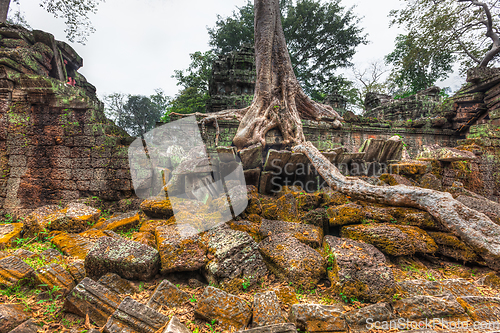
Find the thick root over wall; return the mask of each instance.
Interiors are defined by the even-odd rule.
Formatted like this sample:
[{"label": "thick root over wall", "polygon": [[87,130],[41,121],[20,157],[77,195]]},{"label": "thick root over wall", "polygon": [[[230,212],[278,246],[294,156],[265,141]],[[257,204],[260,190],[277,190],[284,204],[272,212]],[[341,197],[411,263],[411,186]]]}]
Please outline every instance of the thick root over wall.
[{"label": "thick root over wall", "polygon": [[336,167],[332,164],[309,142],[305,142],[294,147],[293,151],[305,154],[330,187],[351,197],[367,201],[381,203],[394,206],[412,207],[427,211],[432,216],[452,233],[459,237],[481,255],[489,267],[495,270],[500,271],[500,227],[483,214],[469,208],[453,198],[451,194],[423,188],[400,185],[383,187],[371,185],[359,179],[343,176]]}]

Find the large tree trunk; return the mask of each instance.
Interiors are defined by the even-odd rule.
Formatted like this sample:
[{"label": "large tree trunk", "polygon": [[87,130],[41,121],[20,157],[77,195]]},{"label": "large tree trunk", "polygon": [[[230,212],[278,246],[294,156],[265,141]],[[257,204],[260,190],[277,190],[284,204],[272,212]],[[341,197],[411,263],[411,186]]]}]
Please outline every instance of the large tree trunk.
[{"label": "large tree trunk", "polygon": [[0,0],[0,23],[5,23],[7,19],[8,12],[10,4],[10,0]]},{"label": "large tree trunk", "polygon": [[233,143],[240,149],[259,142],[265,145],[265,135],[270,129],[277,128],[281,131],[284,141],[284,146],[305,141],[302,126],[301,119],[320,120],[324,119],[331,121],[340,128],[342,119],[331,107],[314,102],[304,93],[294,74],[287,48],[283,31],[278,0],[255,0],[255,51],[257,76],[254,99],[251,105],[246,111],[241,121]]}]

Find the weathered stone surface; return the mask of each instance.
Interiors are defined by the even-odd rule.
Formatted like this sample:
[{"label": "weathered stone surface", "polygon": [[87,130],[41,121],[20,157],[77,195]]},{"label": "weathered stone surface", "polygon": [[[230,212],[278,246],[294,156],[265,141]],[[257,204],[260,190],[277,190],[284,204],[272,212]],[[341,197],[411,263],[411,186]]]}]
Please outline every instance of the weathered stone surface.
[{"label": "weathered stone surface", "polygon": [[136,301],[129,297],[126,297],[115,312],[109,318],[104,328],[103,332],[108,333],[132,333],[136,332],[155,333],[163,327],[168,321],[168,317],[154,310],[143,304]]},{"label": "weathered stone surface", "polygon": [[178,307],[182,305],[189,300],[190,296],[186,293],[175,286],[168,280],[163,280],[155,289],[149,300],[147,304],[151,309],[157,310],[161,307],[166,308]]},{"label": "weathered stone surface", "polygon": [[271,325],[276,324],[285,323],[285,319],[282,315],[278,297],[276,295],[273,291],[269,291],[262,293],[258,293],[254,295],[253,312],[252,323],[252,327],[259,327]]},{"label": "weathered stone surface", "polygon": [[418,155],[417,160],[428,161],[436,160],[446,162],[469,161],[477,158],[472,152],[460,150],[453,148],[434,146],[430,147],[424,146],[424,151]]},{"label": "weathered stone surface", "polygon": [[222,327],[229,330],[232,327],[236,329],[240,329],[248,325],[252,315],[252,311],[251,309],[244,300],[234,295],[229,294],[219,289],[209,286],[208,286],[197,303],[195,310],[195,316],[199,317],[208,321],[217,320]]},{"label": "weathered stone surface", "polygon": [[292,306],[289,317],[290,322],[294,323],[298,329],[304,330],[308,332],[325,332],[346,331],[347,329],[346,323],[343,315],[344,309],[341,305],[330,306],[315,304],[297,304]]},{"label": "weathered stone surface", "polygon": [[290,286],[282,286],[272,289],[275,293],[281,303],[290,306],[299,303],[299,301],[296,294],[294,289]]},{"label": "weathered stone surface", "polygon": [[443,190],[442,181],[432,173],[426,173],[420,180],[420,186],[424,188],[432,189],[434,190],[441,191]]},{"label": "weathered stone surface", "polygon": [[473,296],[465,296],[457,298],[458,303],[460,303],[467,312],[471,319],[476,322],[498,322],[500,319],[500,298],[495,297]]},{"label": "weathered stone surface", "polygon": [[336,207],[332,207],[328,208],[327,213],[330,218],[329,223],[332,227],[359,223],[366,217],[363,211],[363,207],[354,203],[349,203]]},{"label": "weathered stone surface", "polygon": [[58,231],[50,234],[54,237],[50,240],[58,249],[66,255],[78,258],[84,260],[88,253],[94,246],[94,241],[81,235],[75,234],[70,234],[62,231]]},{"label": "weathered stone surface", "polygon": [[21,233],[23,228],[23,224],[21,223],[12,223],[8,224],[0,224],[0,250],[11,247],[15,244],[15,240],[19,239],[21,237]]},{"label": "weathered stone surface", "polygon": [[262,158],[263,160],[262,151],[262,144],[258,143],[247,148],[243,149],[239,152],[240,157],[243,167],[243,169],[253,169],[258,167],[262,165]]},{"label": "weathered stone surface", "polygon": [[490,272],[488,273],[477,282],[480,284],[485,285],[495,289],[500,289],[500,278],[497,274],[493,272]]},{"label": "weathered stone surface", "polygon": [[385,256],[372,245],[355,241],[348,239],[344,239],[331,236],[326,236],[323,241],[323,245],[329,266],[328,277],[334,287],[339,289],[342,294],[350,298],[355,298],[372,302],[377,302],[383,300],[391,300],[397,290],[391,269],[387,266]]},{"label": "weathered stone surface", "polygon": [[8,256],[0,259],[0,286],[11,287],[20,283],[26,282],[34,276],[34,270],[27,264],[19,258],[15,256]]},{"label": "weathered stone surface", "polygon": [[76,282],[79,283],[84,279],[86,275],[84,263],[84,260],[80,259],[74,261],[69,264],[68,265],[68,270],[71,275]]},{"label": "weathered stone surface", "polygon": [[125,231],[137,226],[140,222],[140,217],[138,211],[131,211],[106,220],[104,219],[99,220],[99,222],[92,227],[98,229],[112,230],[117,232],[120,231]]},{"label": "weathered stone surface", "polygon": [[303,216],[302,221],[303,223],[313,225],[319,227],[323,230],[324,235],[328,234],[329,230],[329,217],[326,209],[324,208],[318,208],[308,212]]},{"label": "weathered stone surface", "polygon": [[446,318],[450,320],[464,321],[468,320],[467,314],[460,304],[454,298],[450,297],[418,296],[417,296],[396,301],[393,305],[393,310],[402,318],[413,320],[440,318]]},{"label": "weathered stone surface", "polygon": [[[33,319],[31,318],[26,321],[9,332],[10,333],[36,333],[40,330],[40,326],[36,325]],[[89,331],[88,333],[93,333]]]},{"label": "weathered stone surface", "polygon": [[41,284],[46,285],[45,288],[50,291],[54,291],[56,286],[57,289],[54,294],[64,296],[71,290],[76,286],[75,282],[71,274],[67,271],[60,265],[55,263],[40,268],[35,271],[35,275],[37,279]]},{"label": "weathered stone surface", "polygon": [[298,212],[297,203],[295,197],[291,193],[287,193],[276,200],[277,218],[275,219],[292,222],[298,222]]},{"label": "weathered stone surface", "polygon": [[386,322],[396,319],[389,304],[382,302],[364,307],[359,309],[352,310],[344,314],[346,322],[352,330],[357,331],[366,331],[370,326],[372,324],[376,322]]},{"label": "weathered stone surface", "polygon": [[419,174],[423,175],[430,171],[432,165],[428,162],[422,161],[407,161],[394,164],[390,164],[389,167],[392,173],[402,175],[408,175],[410,176],[415,175],[419,175]]},{"label": "weathered stone surface", "polygon": [[168,324],[162,333],[190,333],[192,332],[188,329],[180,321],[176,316],[172,316]]},{"label": "weathered stone surface", "polygon": [[[157,245],[161,260],[161,270],[162,274],[173,272],[186,271],[192,271],[197,270],[204,266],[207,260],[207,247],[203,244],[202,240],[195,229],[185,226],[171,225],[157,227],[155,232]],[[186,228],[186,232],[181,231],[179,228]]]},{"label": "weathered stone surface", "polygon": [[475,285],[464,279],[448,279],[440,281],[444,288],[449,291],[452,295],[457,297],[464,296],[481,296],[481,292],[477,289]]},{"label": "weathered stone surface", "polygon": [[440,281],[419,280],[412,280],[402,281],[397,284],[403,293],[403,297],[418,296],[441,296],[450,295],[458,297],[459,296],[480,296],[479,290],[471,283],[464,279],[448,279]]},{"label": "weathered stone surface", "polygon": [[24,305],[18,304],[0,304],[0,333],[7,333],[21,324],[30,318],[31,314],[28,312],[24,311]]},{"label": "weathered stone surface", "polygon": [[316,285],[319,280],[326,274],[326,260],[316,251],[310,247],[302,243],[290,234],[279,234],[268,237],[259,244],[259,249],[268,267],[272,272],[285,281],[292,282],[297,285],[301,285],[305,287]]},{"label": "weathered stone surface", "polygon": [[213,254],[213,258],[203,267],[203,272],[208,282],[216,284],[227,283],[236,278],[243,279],[242,282],[246,280],[252,284],[258,281],[268,273],[265,263],[258,249],[258,245],[253,238],[244,232],[238,231],[223,227],[219,227],[208,232],[205,236],[208,240],[208,244],[209,252]]},{"label": "weathered stone surface", "polygon": [[438,253],[443,255],[449,257],[456,259],[460,261],[469,262],[477,262],[480,258],[473,250],[473,249],[452,234],[440,232],[428,232],[429,236],[435,241],[438,246]]},{"label": "weathered stone surface", "polygon": [[96,241],[95,245],[85,258],[85,269],[88,276],[98,278],[107,273],[112,272],[117,274],[124,278],[134,280],[147,280],[157,274],[160,264],[160,258],[157,250],[146,245],[136,242],[124,239],[117,239],[109,237],[101,237]]},{"label": "weathered stone surface", "polygon": [[[20,248],[22,249],[17,249],[12,255],[16,256],[22,259],[27,259],[34,258],[38,256],[37,254],[31,251],[24,249]],[[6,255],[4,256],[7,256],[7,252]]]},{"label": "weathered stone surface", "polygon": [[312,247],[316,248],[320,246],[323,238],[323,228],[316,227],[316,226],[299,223],[280,221],[275,221],[271,220],[263,219],[259,230],[260,236],[263,238],[273,235],[284,233],[288,233],[292,235],[296,238],[303,243]]},{"label": "weathered stone surface", "polygon": [[62,263],[64,260],[64,256],[57,250],[53,248],[50,248],[43,251],[39,254],[40,258],[46,262],[51,262]]},{"label": "weathered stone surface", "polygon": [[152,198],[142,201],[140,208],[147,216],[155,218],[159,218],[168,220],[170,218],[174,215],[172,205],[168,198],[163,198],[160,197],[156,198]]},{"label": "weathered stone surface", "polygon": [[85,318],[88,313],[90,321],[96,323],[98,326],[102,326],[106,323],[108,319],[118,307],[121,302],[121,300],[117,294],[89,278],[84,278],[68,295],[65,300],[64,307],[65,311],[78,315]]},{"label": "weathered stone surface", "polygon": [[295,325],[291,323],[283,323],[281,324],[277,324],[260,327],[254,328],[251,329],[238,331],[240,333],[296,333],[297,329]]},{"label": "weathered stone surface", "polygon": [[80,203],[74,203],[72,202],[62,209],[54,205],[41,207],[36,210],[26,218],[25,227],[28,235],[32,236],[44,230],[55,230],[64,231],[72,233],[84,231],[97,221],[100,214],[100,210],[88,206]]},{"label": "weathered stone surface", "polygon": [[407,178],[398,174],[383,174],[378,178],[382,181],[387,184],[391,186],[402,185],[409,186],[413,186],[412,182]]},{"label": "weathered stone surface", "polygon": [[120,277],[120,276],[114,273],[107,273],[100,278],[97,283],[99,283],[107,288],[112,291],[118,294],[133,294],[137,291],[133,284],[129,281]]},{"label": "weathered stone surface", "polygon": [[341,232],[341,237],[363,241],[373,245],[383,252],[387,254],[398,256],[405,255],[411,255],[415,253],[435,253],[438,249],[434,240],[424,231],[416,227],[391,224],[369,224],[365,225],[343,226]]},{"label": "weathered stone surface", "polygon": [[248,218],[248,220],[230,221],[227,224],[231,229],[245,232],[254,238],[254,240],[260,240],[261,238],[259,231],[262,220],[260,216],[252,214]]}]

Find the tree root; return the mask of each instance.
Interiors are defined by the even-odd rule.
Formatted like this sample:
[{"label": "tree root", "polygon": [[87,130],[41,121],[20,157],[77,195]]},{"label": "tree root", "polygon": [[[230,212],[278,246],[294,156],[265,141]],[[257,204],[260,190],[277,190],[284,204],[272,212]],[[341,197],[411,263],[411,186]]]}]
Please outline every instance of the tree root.
[{"label": "tree root", "polygon": [[318,149],[309,142],[294,146],[293,151],[305,154],[323,178],[331,188],[357,199],[395,206],[412,207],[427,211],[431,215],[447,229],[474,249],[486,262],[489,267],[495,270],[500,271],[500,226],[493,222],[485,215],[467,207],[455,199],[448,193],[433,190],[401,185],[384,187],[371,185],[359,179],[343,176],[336,167],[332,164],[320,153]]}]

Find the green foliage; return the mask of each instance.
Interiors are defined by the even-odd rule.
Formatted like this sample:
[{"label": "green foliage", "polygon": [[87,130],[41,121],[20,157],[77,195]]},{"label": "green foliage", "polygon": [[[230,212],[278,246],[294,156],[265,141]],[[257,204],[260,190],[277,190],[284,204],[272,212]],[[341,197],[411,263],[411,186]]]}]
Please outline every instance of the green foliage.
[{"label": "green foliage", "polygon": [[78,42],[84,44],[88,36],[96,30],[92,25],[89,18],[89,14],[95,14],[97,11],[97,7],[102,0],[40,0],[40,6],[50,13],[54,15],[55,18],[61,17],[65,19],[67,38],[72,42]]},{"label": "green foliage", "polygon": [[397,96],[401,98],[409,96],[419,91],[427,88],[433,85],[436,81],[447,78],[452,69],[455,58],[452,53],[447,49],[433,49],[425,44],[420,44],[416,36],[412,34],[400,35],[396,38],[396,43],[395,50],[385,57],[386,62],[394,65],[390,78],[393,90],[398,91]]},{"label": "green foliage", "polygon": [[251,279],[253,278],[252,276],[248,277],[250,276],[246,276],[245,275],[244,280],[242,283],[242,288],[245,290],[250,287],[251,283]]},{"label": "green foliage", "polygon": [[168,104],[165,115],[162,120],[168,120],[169,113],[174,113],[188,114],[196,112],[205,113],[207,104],[210,98],[209,93],[209,83],[212,71],[212,64],[215,59],[215,55],[212,51],[202,52],[200,51],[190,54],[191,62],[187,70],[175,70],[172,77],[177,79],[177,84],[183,88]]},{"label": "green foliage", "polygon": [[145,133],[154,128],[155,125],[165,113],[169,99],[161,89],[157,89],[154,94],[149,96],[135,95],[129,95],[118,93],[109,94],[104,97],[105,109],[106,116],[113,121],[118,126],[122,128],[131,135],[137,136],[141,136]]},{"label": "green foliage", "polygon": [[[438,63],[446,60],[439,58],[447,53],[456,56],[456,60],[460,65],[462,74],[469,68],[479,65],[482,61],[487,60],[485,64],[492,62],[487,59],[490,55],[492,60],[496,60],[500,51],[500,46],[498,42],[498,28],[500,21],[500,9],[496,0],[486,0],[479,2],[474,2],[470,0],[405,0],[405,8],[391,11],[392,20],[391,25],[398,25],[406,30],[412,49],[417,49],[420,55],[409,54],[409,58],[413,59],[426,66],[430,66],[433,60]],[[491,16],[486,15],[489,11]]]},{"label": "green foliage", "polygon": [[[353,8],[346,9],[340,5],[340,0],[335,0],[324,3],[317,0],[298,0],[297,2],[287,1],[281,1],[282,24],[293,68],[298,79],[307,94],[316,100],[322,100],[321,95],[329,94],[342,88],[346,80],[335,73],[337,69],[351,65],[350,61],[358,45],[367,43],[366,36],[362,34],[362,29],[358,26],[359,20],[353,12]],[[209,28],[210,43],[215,53],[225,53],[231,51],[238,50],[244,43],[253,45],[254,21],[252,2],[248,1],[246,5],[237,9],[231,17],[223,18],[219,16],[214,28]]]}]

